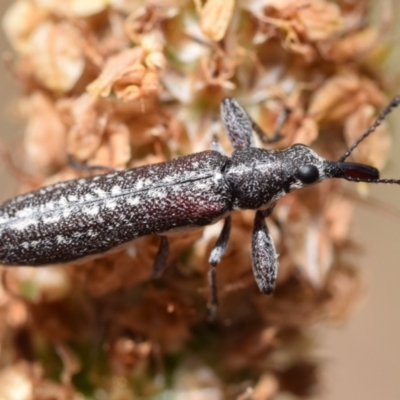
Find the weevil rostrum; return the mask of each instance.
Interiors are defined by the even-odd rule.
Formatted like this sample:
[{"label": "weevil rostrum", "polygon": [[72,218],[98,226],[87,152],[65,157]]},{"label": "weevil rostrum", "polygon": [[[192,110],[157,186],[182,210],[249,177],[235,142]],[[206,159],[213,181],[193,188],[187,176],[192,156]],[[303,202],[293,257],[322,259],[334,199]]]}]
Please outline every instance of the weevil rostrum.
[{"label": "weevil rostrum", "polygon": [[262,138],[263,133],[237,101],[227,98],[221,103],[221,117],[235,152],[229,157],[216,150],[203,151],[166,162],[123,171],[112,172],[102,175],[63,182],[15,197],[0,206],[0,263],[7,265],[19,265],[40,266],[69,262],[108,251],[144,235],[156,234],[161,236],[160,246],[154,264],[153,276],[159,276],[165,266],[168,254],[168,235],[183,230],[201,227],[224,219],[223,228],[209,258],[212,304],[217,305],[216,267],[227,248],[231,224],[230,214],[236,210],[246,209],[255,210],[255,216],[251,247],[252,266],[256,282],[261,292],[268,294],[273,292],[278,270],[277,254],[265,221],[279,199],[289,192],[315,184],[330,178],[341,178],[356,182],[389,183],[400,184],[399,180],[379,179],[379,171],[371,166],[344,161],[359,144],[376,129],[390,111],[400,103],[400,97],[395,97],[379,116],[374,125],[365,132],[338,161],[329,161],[322,158],[306,145],[296,144],[282,151],[257,148],[253,139],[253,130]]}]

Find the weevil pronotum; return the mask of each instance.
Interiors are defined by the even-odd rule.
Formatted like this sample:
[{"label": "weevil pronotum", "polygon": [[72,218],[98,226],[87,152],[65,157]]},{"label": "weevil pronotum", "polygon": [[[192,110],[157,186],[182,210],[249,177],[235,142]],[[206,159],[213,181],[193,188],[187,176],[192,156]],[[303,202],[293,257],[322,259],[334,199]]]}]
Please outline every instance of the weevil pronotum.
[{"label": "weevil pronotum", "polygon": [[252,266],[256,282],[261,292],[268,294],[273,292],[278,269],[277,256],[265,220],[281,197],[294,190],[309,186],[330,178],[343,178],[350,181],[399,184],[400,180],[388,179],[379,179],[379,171],[374,167],[344,161],[360,143],[376,129],[390,111],[400,103],[400,97],[395,97],[379,116],[374,124],[360,137],[338,161],[326,161],[305,145],[296,144],[282,151],[256,148],[252,135],[253,130],[264,142],[267,138],[236,100],[226,98],[221,105],[221,114],[224,125],[234,149],[233,154],[229,157],[216,150],[205,151],[182,157],[168,162],[59,183],[13,198],[0,206],[0,263],[10,265],[25,265],[36,266],[69,262],[110,250],[141,236],[155,234],[162,236],[160,245],[154,264],[153,276],[159,276],[165,265],[168,255],[168,235],[177,231],[200,227],[225,219],[223,228],[209,258],[212,305],[217,305],[216,267],[227,248],[231,225],[231,213],[236,210],[249,209],[256,211],[251,244]]}]

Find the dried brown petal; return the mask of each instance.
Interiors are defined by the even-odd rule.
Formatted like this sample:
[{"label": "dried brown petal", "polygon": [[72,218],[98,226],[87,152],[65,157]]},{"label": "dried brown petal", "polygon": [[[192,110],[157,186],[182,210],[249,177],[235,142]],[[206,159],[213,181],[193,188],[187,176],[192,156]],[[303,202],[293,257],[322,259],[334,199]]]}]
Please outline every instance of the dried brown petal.
[{"label": "dried brown petal", "polygon": [[198,0],[196,3],[197,7],[200,12],[200,26],[205,35],[214,41],[219,41],[224,37],[232,17],[235,4],[235,0],[207,0],[202,10]]},{"label": "dried brown petal", "polygon": [[94,96],[108,97],[111,93],[111,91],[115,82],[134,84],[139,84],[141,81],[145,73],[145,67],[141,64],[144,54],[143,50],[139,47],[132,49],[128,49],[114,56],[109,58],[100,76],[87,87],[87,91]]},{"label": "dried brown petal", "polygon": [[354,208],[353,201],[342,196],[331,196],[329,200],[326,205],[326,208],[324,212],[324,216],[327,226],[329,233],[329,235],[335,244],[340,244],[347,240],[349,236],[350,225],[352,221],[352,216]]},{"label": "dried brown petal", "polygon": [[322,218],[317,215],[313,215],[306,209],[301,209],[298,204],[294,212],[289,218],[285,231],[285,242],[288,248],[289,253],[296,266],[300,268],[302,272],[312,284],[318,287],[324,285],[327,274],[332,266],[333,258],[333,246],[326,227]]},{"label": "dried brown petal", "polygon": [[60,2],[56,0],[35,0],[38,4],[56,14],[68,16],[79,17],[87,17],[105,10],[108,5],[110,1],[108,0],[87,0],[83,1],[77,0],[64,0]]},{"label": "dried brown petal", "polygon": [[[268,2],[266,7],[260,2],[250,2],[247,6],[260,20],[273,27],[284,34],[283,44],[285,48],[302,55],[306,60],[310,62],[316,59],[317,54],[312,43],[324,41],[337,37],[343,28],[343,22],[339,7],[335,4],[321,0],[315,0],[312,2],[305,0],[296,1],[292,0],[277,1],[273,0]],[[270,35],[266,35],[263,39],[267,39]]]},{"label": "dried brown petal", "polygon": [[[162,24],[179,13],[179,8],[178,4],[182,0],[170,0],[171,5],[170,7],[166,6],[165,1],[160,1],[158,5],[158,0],[152,0],[145,6],[139,2],[135,4],[134,2],[121,6],[125,8],[130,7],[130,14],[125,22],[125,30],[127,35],[132,42],[138,44],[142,44],[146,41],[148,36],[158,36],[159,42],[161,45],[160,50],[163,46],[164,42],[162,33],[159,29]],[[114,0],[115,4],[117,2],[121,3],[125,2],[128,3],[128,0]]]},{"label": "dried brown petal", "polygon": [[31,53],[32,50],[31,37],[32,32],[43,22],[48,15],[48,12],[43,8],[37,7],[31,0],[18,0],[11,5],[4,16],[2,25],[4,30],[15,49],[19,52],[23,54]]},{"label": "dried brown petal", "polygon": [[165,57],[163,53],[159,51],[153,51],[146,57],[144,62],[147,67],[152,70],[164,70],[166,67],[166,61]]},{"label": "dried brown petal", "polygon": [[[142,97],[149,97],[157,95],[161,89],[161,87],[159,83],[159,79],[157,74],[151,71],[148,71],[143,74],[140,85],[130,84],[132,83],[126,84],[128,82],[115,82],[114,86],[116,97],[125,101],[132,101]],[[129,77],[126,78],[129,80]]]},{"label": "dried brown petal", "polygon": [[[156,30],[143,36],[140,43],[142,48],[145,52],[147,56],[151,55],[151,53],[158,53],[158,57],[164,57],[163,53],[165,42],[163,35],[158,31]],[[163,64],[164,66],[165,61],[165,59]]]},{"label": "dried brown petal", "polygon": [[135,100],[141,97],[153,96],[159,92],[161,88],[159,83],[159,79],[156,73],[146,69],[143,64],[146,54],[140,46],[135,48],[125,50],[116,55],[109,58],[100,76],[87,87],[87,91],[94,96],[109,97],[113,89],[118,98],[127,101]]},{"label": "dried brown petal", "polygon": [[70,113],[71,115],[71,128],[68,137],[67,152],[77,159],[83,161],[87,160],[93,156],[100,146],[103,136],[105,132],[108,120],[107,112],[103,110],[100,103],[95,99],[86,94],[84,94],[74,101],[71,105]]},{"label": "dried brown petal", "polygon": [[[392,142],[390,137],[387,133],[386,128],[386,123],[383,123],[370,137],[354,150],[353,155],[357,161],[365,164],[374,166],[380,170],[384,167]],[[346,119],[345,126],[345,136],[348,146],[354,143],[373,123],[375,119],[375,108],[367,104],[360,107]]]},{"label": "dried brown petal", "polygon": [[[131,134],[128,128],[125,124],[116,122],[111,122],[108,126],[107,134],[108,138],[108,143],[102,146],[108,146],[108,151],[111,157],[111,162],[107,163],[103,163],[99,159],[100,165],[110,165],[115,168],[122,168],[126,166],[131,157],[130,138]],[[94,164],[98,161],[93,160]],[[100,147],[99,151],[102,149]]]},{"label": "dried brown petal", "polygon": [[311,41],[318,41],[330,39],[338,35],[343,26],[343,22],[341,18],[340,10],[338,5],[324,0],[314,0],[311,2],[299,2],[304,4],[298,4],[298,9],[296,18],[301,24],[307,39]]},{"label": "dried brown petal", "polygon": [[198,89],[208,86],[219,86],[227,90],[231,90],[235,88],[235,84],[229,80],[234,76],[236,65],[236,61],[227,56],[224,52],[220,52],[205,56],[201,61],[202,70],[203,76],[200,80],[204,82],[198,82]]},{"label": "dried brown petal", "polygon": [[318,136],[318,126],[316,122],[313,118],[303,118],[300,125],[297,130],[293,138],[293,143],[302,143],[308,145],[315,141]]},{"label": "dried brown petal", "polygon": [[156,108],[156,110],[143,113],[129,123],[129,126],[131,134],[131,142],[134,147],[142,146],[148,144],[153,143],[157,139],[167,140],[169,136],[165,126],[167,122],[165,116],[163,115]]},{"label": "dried brown petal", "polygon": [[82,75],[85,65],[84,57],[80,43],[81,39],[80,32],[72,25],[66,22],[55,23],[48,21],[43,23],[32,32],[30,53],[34,67],[34,72],[38,79],[48,88],[56,92],[65,92],[71,90]]},{"label": "dried brown petal", "polygon": [[329,59],[342,62],[350,59],[354,59],[364,57],[375,48],[379,37],[376,29],[372,28],[368,28],[361,31],[357,31],[327,45],[324,51],[325,57]]},{"label": "dried brown petal", "polygon": [[41,92],[36,92],[29,98],[29,120],[24,139],[24,144],[30,170],[41,173],[47,173],[65,164],[66,158],[65,148],[66,142],[66,128],[52,100]]},{"label": "dried brown petal", "polygon": [[[354,101],[351,97],[351,94],[355,93],[359,88],[359,84],[360,84],[358,76],[353,74],[335,76],[329,79],[313,94],[308,111],[310,115],[314,117],[318,121],[329,117],[333,119],[332,115],[338,119],[342,119],[344,115],[348,115],[355,108]],[[353,100],[350,103],[345,101],[349,99]],[[340,111],[336,111],[338,107]]]},{"label": "dried brown petal", "polygon": [[334,76],[326,80],[324,84],[313,94],[310,104],[308,112],[316,121],[325,120],[331,121],[334,120],[343,120],[357,109],[361,105],[367,103],[379,106],[384,103],[384,97],[382,92],[378,89],[377,85],[367,78],[362,79],[353,72]]}]

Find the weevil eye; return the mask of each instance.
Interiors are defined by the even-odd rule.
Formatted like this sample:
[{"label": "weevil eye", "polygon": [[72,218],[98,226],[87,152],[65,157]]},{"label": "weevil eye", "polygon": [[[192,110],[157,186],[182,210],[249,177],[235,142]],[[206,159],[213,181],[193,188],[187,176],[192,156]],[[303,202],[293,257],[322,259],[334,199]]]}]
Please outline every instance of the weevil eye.
[{"label": "weevil eye", "polygon": [[318,168],[313,165],[305,165],[298,169],[296,176],[302,183],[307,184],[311,184],[316,182],[319,178],[319,172]]}]

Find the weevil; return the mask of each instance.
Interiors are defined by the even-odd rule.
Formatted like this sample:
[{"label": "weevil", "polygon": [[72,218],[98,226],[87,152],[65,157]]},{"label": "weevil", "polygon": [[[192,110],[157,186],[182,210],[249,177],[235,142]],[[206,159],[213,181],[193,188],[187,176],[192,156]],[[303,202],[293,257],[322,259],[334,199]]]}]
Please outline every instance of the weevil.
[{"label": "weevil", "polygon": [[231,212],[243,209],[256,210],[251,245],[252,268],[259,290],[267,295],[273,292],[278,270],[277,254],[265,221],[280,198],[290,192],[316,184],[329,178],[341,178],[356,182],[389,183],[399,184],[400,180],[380,179],[378,170],[371,166],[345,161],[355,148],[380,125],[388,113],[400,103],[400,97],[395,97],[379,116],[376,121],[346,152],[338,161],[325,160],[304,144],[295,144],[284,150],[268,150],[256,147],[253,135],[253,130],[264,142],[268,140],[259,127],[236,100],[227,98],[221,103],[221,118],[234,149],[230,157],[217,150],[204,151],[162,163],[63,182],[15,197],[0,206],[0,263],[7,265],[19,265],[40,266],[74,261],[111,250],[144,235],[156,234],[161,237],[160,246],[154,263],[153,276],[159,276],[164,268],[168,255],[168,235],[184,230],[206,226],[223,219],[223,227],[209,258],[212,305],[217,305],[217,280],[216,267],[227,248],[231,226]]}]

